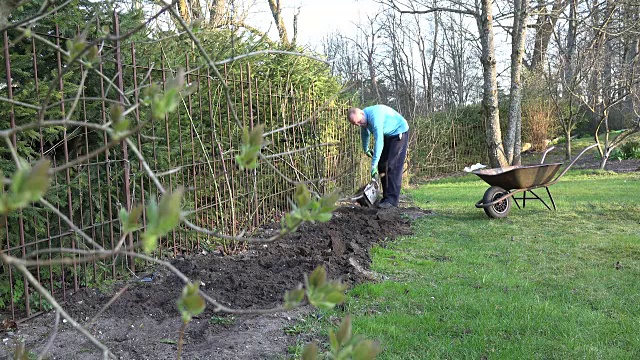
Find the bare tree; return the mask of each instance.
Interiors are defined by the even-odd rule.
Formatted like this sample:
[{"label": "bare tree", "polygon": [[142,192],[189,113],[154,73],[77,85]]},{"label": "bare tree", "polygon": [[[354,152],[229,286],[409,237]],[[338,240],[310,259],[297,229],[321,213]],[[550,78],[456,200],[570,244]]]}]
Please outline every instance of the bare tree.
[{"label": "bare tree", "polygon": [[498,100],[498,91],[494,34],[493,24],[494,20],[493,13],[493,0],[485,0],[477,1],[471,6],[462,2],[452,1],[441,5],[435,6],[418,1],[398,2],[394,0],[379,0],[384,4],[400,14],[427,14],[435,12],[451,12],[471,16],[475,19],[479,33],[481,48],[481,61],[483,68],[483,98],[482,103],[486,125],[486,140],[491,167],[505,166],[508,164],[502,139],[502,132],[500,126]]},{"label": "bare tree", "polygon": [[291,45],[289,40],[285,23],[282,16],[282,5],[280,0],[268,0],[268,2],[275,24],[279,34],[280,41],[284,47],[290,47]]},{"label": "bare tree", "polygon": [[535,32],[534,47],[532,56],[528,67],[532,70],[544,65],[548,48],[556,23],[566,7],[568,2],[567,0],[553,0],[552,7],[553,8],[549,9],[549,3],[545,1],[539,0],[536,10],[537,16],[536,24],[534,26]]},{"label": "bare tree", "polygon": [[382,101],[382,98],[378,82],[377,67],[377,60],[376,55],[378,48],[377,40],[381,31],[381,25],[379,21],[380,12],[372,16],[367,16],[367,23],[357,25],[359,33],[358,40],[352,39],[352,43],[358,51],[358,55],[362,57],[367,68],[371,94],[375,96],[375,101],[379,103]]},{"label": "bare tree", "polygon": [[509,119],[505,143],[505,153],[508,163],[517,165],[520,164],[521,143],[522,113],[522,81],[521,77],[523,61],[525,49],[525,41],[529,9],[528,8],[528,0],[514,0],[514,8],[512,34],[511,73],[510,103],[509,112]]},{"label": "bare tree", "polygon": [[422,33],[422,28],[420,18],[416,16],[414,18],[417,32],[415,41],[418,47],[420,61],[422,72],[421,76],[422,80],[424,108],[428,114],[434,110],[433,96],[434,98],[434,87],[433,82],[435,65],[438,55],[438,40],[440,24],[440,15],[437,11],[434,15],[432,40],[431,41],[431,52],[430,61],[428,58],[427,39],[427,35]]}]

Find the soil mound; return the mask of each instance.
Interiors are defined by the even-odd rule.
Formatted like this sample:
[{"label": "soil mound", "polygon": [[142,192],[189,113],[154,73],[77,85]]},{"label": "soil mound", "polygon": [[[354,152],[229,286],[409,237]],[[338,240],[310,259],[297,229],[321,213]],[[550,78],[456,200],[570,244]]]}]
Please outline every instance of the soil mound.
[{"label": "soil mound", "polygon": [[[414,208],[401,208],[381,210],[358,207],[343,207],[336,210],[330,222],[319,224],[305,224],[296,232],[270,244],[251,244],[248,251],[234,256],[212,254],[176,259],[171,263],[194,281],[199,281],[202,289],[217,301],[231,308],[268,308],[280,305],[285,291],[294,288],[303,281],[303,274],[311,272],[316,266],[325,265],[330,278],[338,278],[350,285],[371,279],[371,275],[366,269],[370,263],[369,250],[373,246],[410,233],[410,221],[429,212]],[[145,281],[131,282],[122,294],[88,329],[117,355],[124,359],[173,359],[175,354],[180,318],[176,304],[184,283],[176,276],[165,269],[159,268],[142,277]],[[282,329],[297,312],[257,316],[234,316],[214,313],[209,305],[206,310],[187,327],[183,352],[185,359],[267,359],[282,356],[285,352],[288,340]],[[64,309],[78,320],[86,322],[93,318],[124,284],[119,284],[110,291],[84,289],[74,294]],[[96,349],[67,324],[62,324],[51,352],[53,358],[76,359],[102,358]],[[17,338],[25,338],[28,347],[36,352],[43,347],[52,326],[54,314],[46,314],[23,324],[0,348],[0,353],[10,351]],[[278,223],[261,229],[259,233],[268,236],[278,229]]]}]

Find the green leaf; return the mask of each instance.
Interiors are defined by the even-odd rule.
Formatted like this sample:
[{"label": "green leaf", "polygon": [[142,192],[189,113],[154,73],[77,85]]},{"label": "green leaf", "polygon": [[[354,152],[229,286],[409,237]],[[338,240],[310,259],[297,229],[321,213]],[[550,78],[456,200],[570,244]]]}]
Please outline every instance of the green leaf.
[{"label": "green leaf", "polygon": [[22,167],[15,172],[12,178],[12,182],[8,193],[3,193],[0,199],[0,210],[4,213],[25,207],[30,202],[39,200],[46,192],[49,186],[50,180],[48,173],[50,166],[50,162],[44,159],[39,161],[32,167],[25,160],[20,160]]},{"label": "green leaf", "polygon": [[376,358],[376,357],[381,351],[379,344],[373,341],[369,340],[362,340],[356,344],[353,350],[353,360],[372,360]]},{"label": "green leaf", "polygon": [[48,173],[50,166],[49,160],[43,160],[38,161],[29,172],[22,186],[21,190],[29,202],[30,201],[35,201],[41,198],[46,192],[49,186],[50,179]]},{"label": "green leaf", "polygon": [[337,341],[341,344],[345,344],[351,340],[352,333],[352,329],[351,320],[349,315],[347,315],[342,321],[340,326],[336,334]]},{"label": "green leaf", "polygon": [[297,207],[302,208],[303,208],[309,205],[311,201],[311,195],[307,187],[303,184],[298,184],[294,195],[294,200],[296,204]]},{"label": "green leaf", "polygon": [[320,205],[321,205],[319,210],[322,212],[332,212],[336,207],[336,202],[339,198],[340,197],[338,191],[335,191],[328,194],[326,194],[322,197],[320,201]]},{"label": "green leaf", "polygon": [[301,303],[304,298],[305,291],[300,286],[299,288],[294,290],[288,291],[285,292],[284,303],[284,307],[287,309],[291,309],[297,306]]},{"label": "green leaf", "polygon": [[330,221],[332,217],[332,213],[320,213],[315,216],[315,220],[321,222],[326,222]]},{"label": "green leaf", "polygon": [[124,107],[120,104],[114,104],[110,109],[110,118],[112,122],[112,126],[116,133],[122,133],[128,131],[130,127],[131,121],[125,118],[124,113]]},{"label": "green leaf", "polygon": [[143,241],[143,250],[148,254],[152,253],[156,248],[157,246],[158,238],[159,237],[154,234],[150,234],[152,233],[145,232],[142,237]]},{"label": "green leaf", "polygon": [[178,301],[178,308],[182,315],[183,320],[187,322],[204,311],[206,305],[205,301],[199,293],[199,284],[195,283],[188,283],[183,289],[181,297]]},{"label": "green leaf", "polygon": [[166,91],[162,100],[162,101],[164,105],[164,111],[168,113],[175,111],[180,103],[180,94],[179,89],[175,88],[177,89],[170,89],[166,90]]},{"label": "green leaf", "polygon": [[135,205],[129,213],[122,207],[120,211],[119,216],[124,233],[134,232],[142,227],[141,221],[140,223],[143,207],[140,205]]},{"label": "green leaf", "polygon": [[326,280],[326,271],[324,267],[322,266],[318,266],[312,273],[309,277],[309,283],[308,285],[313,288],[318,288],[325,284]]},{"label": "green leaf", "polygon": [[301,356],[302,360],[317,360],[318,358],[318,346],[316,342],[312,342],[312,343],[307,344],[304,348]]},{"label": "green leaf", "polygon": [[166,192],[162,197],[159,206],[158,216],[159,215],[157,231],[157,236],[163,236],[179,224],[181,211],[181,203],[183,195],[183,188],[180,187],[172,192]]},{"label": "green leaf", "polygon": [[240,147],[240,152],[235,158],[238,166],[241,170],[248,169],[256,169],[258,164],[257,162],[258,158],[264,144],[263,134],[264,130],[264,125],[259,125],[250,130],[246,126],[243,130],[243,141]]},{"label": "green leaf", "polygon": [[97,45],[93,45],[89,50],[86,56],[88,61],[92,63],[99,59],[99,51]]},{"label": "green leaf", "polygon": [[346,295],[340,291],[332,291],[326,295],[326,301],[335,305],[339,304],[345,301],[346,299]]},{"label": "green leaf", "polygon": [[69,61],[78,57],[85,49],[88,45],[86,41],[86,38],[84,34],[79,34],[72,40],[67,40],[66,44],[69,55],[68,58]]},{"label": "green leaf", "polygon": [[176,72],[176,76],[172,78],[167,80],[166,84],[166,88],[168,91],[178,89],[178,90],[183,88],[185,84],[185,72],[183,68],[178,68]]},{"label": "green leaf", "polygon": [[330,342],[330,348],[332,353],[336,353],[339,351],[340,347],[340,342],[339,342],[335,333],[333,330],[330,330],[329,336]]}]

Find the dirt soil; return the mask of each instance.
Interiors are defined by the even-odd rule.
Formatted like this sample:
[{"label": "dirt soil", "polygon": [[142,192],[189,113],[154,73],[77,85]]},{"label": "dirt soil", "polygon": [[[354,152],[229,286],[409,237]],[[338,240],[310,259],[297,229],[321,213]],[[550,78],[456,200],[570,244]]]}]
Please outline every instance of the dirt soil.
[{"label": "dirt soil", "polygon": [[[222,304],[234,308],[268,308],[280,305],[285,291],[294,288],[303,281],[303,273],[309,273],[320,264],[326,267],[330,278],[339,278],[349,285],[372,280],[372,274],[367,269],[370,263],[369,252],[371,247],[411,233],[410,222],[430,212],[408,207],[384,210],[347,206],[338,209],[329,223],[304,225],[296,232],[272,244],[258,244],[250,246],[248,251],[231,257],[213,254],[177,259],[171,262],[190,278],[201,283],[201,288]],[[176,343],[181,322],[176,303],[183,286],[178,277],[164,269],[155,269],[146,274],[147,282],[136,280],[128,283],[128,288],[88,329],[120,359],[175,359],[177,347]],[[287,347],[295,342],[295,338],[285,334],[284,328],[312,310],[308,307],[287,312],[265,315],[229,315],[214,313],[210,306],[187,326],[183,359],[286,359]],[[17,330],[0,333],[0,359],[12,353],[17,341],[24,340],[28,349],[37,354],[45,346],[53,327],[55,315],[51,312],[19,324]],[[96,348],[67,323],[62,323],[48,355],[49,359],[102,359],[101,355]],[[84,325],[126,284],[122,283],[108,290],[85,289],[73,294],[64,309]],[[263,236],[269,236],[278,226],[273,224],[262,229]]]}]

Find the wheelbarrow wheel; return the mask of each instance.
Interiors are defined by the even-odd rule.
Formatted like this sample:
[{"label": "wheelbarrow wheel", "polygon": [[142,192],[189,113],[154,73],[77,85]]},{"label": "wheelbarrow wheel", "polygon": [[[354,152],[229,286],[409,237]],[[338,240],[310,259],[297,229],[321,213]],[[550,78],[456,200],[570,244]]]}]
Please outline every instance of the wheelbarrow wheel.
[{"label": "wheelbarrow wheel", "polygon": [[[510,197],[501,201],[490,206],[484,207],[485,214],[491,218],[502,218],[506,217],[509,213],[511,208],[512,199]],[[492,186],[485,192],[482,203],[486,204],[490,203],[503,196],[507,194],[508,192],[502,188],[497,186]]]}]

